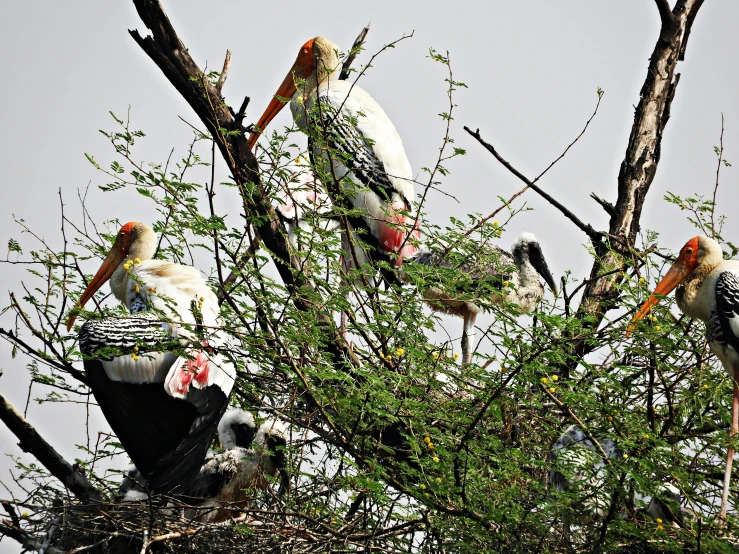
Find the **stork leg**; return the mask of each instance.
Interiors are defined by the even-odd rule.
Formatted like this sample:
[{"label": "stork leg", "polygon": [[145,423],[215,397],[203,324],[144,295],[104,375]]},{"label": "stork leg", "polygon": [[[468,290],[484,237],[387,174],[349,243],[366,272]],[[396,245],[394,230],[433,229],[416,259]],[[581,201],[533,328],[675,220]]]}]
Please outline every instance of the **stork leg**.
[{"label": "stork leg", "polygon": [[[723,526],[726,520],[726,516],[728,508],[728,499],[730,488],[734,451],[733,446],[728,448],[724,479],[721,505],[720,518]],[[733,383],[732,422],[729,434],[732,438],[739,430],[739,385],[737,381],[739,373],[735,367],[732,381]]]},{"label": "stork leg", "polygon": [[464,323],[461,341],[462,357],[462,363],[466,364],[471,362],[472,358],[472,352],[475,333],[475,324],[477,313],[475,312],[469,312],[464,318]]}]

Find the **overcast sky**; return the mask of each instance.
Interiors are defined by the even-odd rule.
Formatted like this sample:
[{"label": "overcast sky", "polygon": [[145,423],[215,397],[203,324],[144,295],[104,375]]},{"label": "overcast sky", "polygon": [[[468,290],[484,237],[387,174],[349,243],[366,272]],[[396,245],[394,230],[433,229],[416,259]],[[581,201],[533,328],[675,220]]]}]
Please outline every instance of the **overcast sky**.
[{"label": "overcast sky", "polygon": [[[201,67],[220,69],[226,49],[234,51],[224,95],[237,108],[246,94],[252,98],[246,121],[256,121],[307,39],[323,34],[346,50],[365,23],[373,25],[360,64],[385,44],[413,31],[414,36],[378,58],[361,84],[381,104],[398,129],[415,173],[435,162],[445,126],[437,114],[446,110],[444,67],[427,59],[429,46],[450,53],[455,78],[469,85],[457,93],[453,138],[469,155],[452,161],[441,188],[457,200],[433,192],[427,207],[431,221],[440,224],[473,211],[486,214],[523,186],[461,129],[464,124],[476,129],[523,173],[533,178],[580,132],[595,106],[597,87],[606,90],[601,109],[585,136],[541,183],[549,192],[598,229],[605,228],[608,217],[589,197],[590,191],[614,201],[617,176],[650,55],[659,31],[659,16],[652,0],[591,1],[587,0],[453,2],[380,0],[362,3],[315,0],[311,2],[210,2],[178,0],[164,3],[173,24]],[[6,75],[0,91],[0,181],[3,193],[0,205],[0,247],[11,237],[22,238],[12,218],[23,218],[34,231],[59,247],[59,188],[74,216],[76,192],[91,183],[88,206],[98,219],[150,220],[152,213],[133,190],[103,195],[96,187],[106,181],[84,159],[87,152],[108,166],[114,155],[98,129],[113,129],[108,110],[123,115],[131,105],[133,127],[146,131],[136,155],[145,161],[163,162],[173,146],[181,152],[191,139],[191,131],[177,116],[196,122],[196,116],[126,32],[134,27],[145,33],[131,2],[57,1],[6,2],[0,26],[0,59]],[[678,209],[663,202],[664,192],[712,194],[722,111],[726,121],[724,144],[728,160],[739,162],[739,72],[737,68],[739,5],[735,0],[706,0],[694,26],[665,137],[659,169],[647,201],[641,225],[662,232],[662,246],[676,248],[695,234]],[[500,241],[507,247],[522,230],[536,233],[556,278],[570,268],[579,279],[590,269],[582,234],[531,190],[520,199],[536,210],[516,218]],[[72,405],[32,405],[27,416],[68,460],[76,456],[75,442],[83,442],[84,411]],[[23,362],[10,359],[10,347],[0,343],[0,392],[21,408],[25,405],[28,379]],[[725,213],[737,202],[737,171],[724,167],[718,199]],[[4,289],[19,292],[21,274],[16,267],[0,265]],[[12,435],[0,425],[0,453],[20,454]],[[738,218],[730,219],[725,236],[738,242]],[[0,479],[7,482],[9,461],[1,459]],[[19,551],[17,544],[0,543],[0,553]],[[105,428],[102,418],[93,413],[92,431]],[[289,110],[284,110],[273,125],[289,124]],[[0,325],[13,325],[6,315]]]}]

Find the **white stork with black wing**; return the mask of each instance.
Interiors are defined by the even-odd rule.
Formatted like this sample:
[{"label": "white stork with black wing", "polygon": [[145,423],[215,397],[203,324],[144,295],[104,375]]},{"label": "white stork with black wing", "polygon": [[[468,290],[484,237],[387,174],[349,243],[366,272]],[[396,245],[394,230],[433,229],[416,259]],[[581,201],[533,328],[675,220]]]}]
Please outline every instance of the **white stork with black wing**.
[{"label": "white stork with black wing", "polygon": [[[411,203],[414,198],[414,182],[411,168],[400,137],[391,121],[371,96],[354,83],[338,80],[340,66],[338,45],[320,36],[306,42],[300,49],[297,59],[257,124],[248,144],[253,147],[261,133],[285,105],[284,99],[288,98],[295,123],[317,143],[326,144],[313,148],[313,155],[330,161],[331,171],[338,181],[339,190],[329,184],[328,191],[335,204],[342,205],[345,201],[359,213],[348,215],[350,226],[344,240],[345,260],[353,267],[355,259],[361,267],[370,259],[386,261],[397,267],[406,258],[417,251],[417,242],[420,236]],[[357,246],[359,240],[371,247],[367,250]]]},{"label": "white stork with black wing", "polygon": [[437,267],[455,271],[455,291],[446,291],[434,285],[423,287],[424,300],[434,310],[464,318],[461,346],[463,363],[469,363],[472,358],[472,342],[474,338],[476,316],[483,309],[475,300],[484,294],[491,303],[499,303],[503,300],[516,304],[525,312],[530,312],[543,297],[544,289],[538,277],[543,277],[550,289],[557,295],[557,287],[536,237],[532,233],[524,232],[515,242],[510,252],[493,245],[491,252],[486,252],[485,260],[458,259],[457,255],[441,257],[440,252],[422,251],[407,260],[430,267]]},{"label": "white stork with black wing", "polygon": [[[121,228],[112,248],[79,300],[78,306],[82,307],[106,281],[110,280],[111,290],[133,316],[129,317],[110,317],[88,320],[80,329],[79,340],[89,386],[109,424],[133,462],[147,481],[150,492],[161,493],[180,492],[199,471],[220,419],[226,409],[235,376],[235,369],[225,356],[228,341],[222,331],[217,298],[200,272],[192,267],[151,259],[156,251],[157,238],[150,226],[132,221]],[[76,314],[67,320],[67,330],[71,329]]]},{"label": "white stork with black wing", "polygon": [[[732,419],[730,435],[735,435],[739,429],[739,340],[739,260],[724,260],[721,246],[714,240],[702,235],[691,239],[683,246],[676,261],[655,289],[653,294],[641,307],[632,320],[627,331],[627,336],[632,333],[637,321],[646,316],[659,299],[677,288],[676,297],[677,305],[683,313],[690,317],[699,319],[706,324],[706,337],[710,347],[732,379],[733,387]],[[734,449],[728,448],[720,517],[725,518],[728,506],[728,498]]]}]

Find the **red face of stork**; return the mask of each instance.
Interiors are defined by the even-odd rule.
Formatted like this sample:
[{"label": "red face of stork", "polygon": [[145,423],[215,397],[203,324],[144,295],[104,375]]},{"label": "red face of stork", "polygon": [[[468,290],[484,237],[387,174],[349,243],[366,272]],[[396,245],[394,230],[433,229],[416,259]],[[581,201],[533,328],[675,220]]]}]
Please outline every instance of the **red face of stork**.
[{"label": "red face of stork", "polygon": [[[78,307],[83,307],[88,300],[108,281],[118,267],[126,258],[130,252],[133,239],[134,231],[138,224],[137,222],[130,222],[122,226],[111,249],[93,278],[89,283],[76,305]],[[70,330],[76,318],[76,314],[68,318],[66,325],[67,331]]]},{"label": "red face of stork", "polygon": [[316,57],[314,51],[314,41],[317,39],[309,39],[301,48],[294,64],[279,87],[270,103],[256,125],[256,131],[253,131],[248,143],[249,148],[252,150],[260,135],[271,121],[282,109],[285,106],[286,102],[280,99],[289,99],[293,97],[297,90],[295,81],[307,80],[310,75],[315,71],[316,65]]},{"label": "red face of stork", "polygon": [[700,264],[703,251],[700,246],[700,237],[694,237],[683,246],[677,259],[673,265],[656,287],[653,294],[650,297],[640,308],[631,321],[627,329],[626,335],[629,336],[635,327],[637,322],[648,314],[652,307],[658,303],[660,298],[666,296],[685,280]]}]

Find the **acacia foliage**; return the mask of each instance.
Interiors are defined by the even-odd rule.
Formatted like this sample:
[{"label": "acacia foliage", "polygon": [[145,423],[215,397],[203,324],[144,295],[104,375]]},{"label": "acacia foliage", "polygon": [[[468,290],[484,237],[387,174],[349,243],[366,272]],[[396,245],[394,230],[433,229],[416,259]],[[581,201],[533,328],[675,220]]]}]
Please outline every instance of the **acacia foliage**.
[{"label": "acacia foliage", "polygon": [[[619,255],[624,276],[604,322],[594,330],[575,308],[585,280],[568,273],[557,299],[548,294],[533,316],[523,315],[496,290],[475,291],[460,273],[405,266],[407,286],[374,281],[378,267],[345,268],[339,234],[323,228],[324,213],[305,211],[311,230],[298,229],[298,270],[311,286],[300,291],[309,302],[296,305],[295,292],[281,282],[269,252],[259,245],[255,214],[218,210],[214,195],[237,194],[231,181],[215,182],[213,139],[198,131],[180,160],[141,164],[145,132],[131,128],[130,119],[113,116],[113,130],[104,132],[114,155],[87,156],[103,176],[98,188],[106,195],[135,194],[158,215],[152,226],[162,236],[156,257],[200,267],[222,299],[223,328],[230,336],[239,376],[231,403],[265,416],[274,415],[290,423],[288,458],[292,484],[287,494],[256,493],[249,510],[234,510],[235,521],[223,527],[181,521],[169,506],[121,505],[115,498],[125,457],[113,436],[82,450],[77,463],[106,496],[105,510],[78,505],[44,469],[23,458],[17,461],[24,492],[11,502],[30,515],[4,523],[3,532],[18,527],[29,545],[48,541],[58,551],[75,546],[136,551],[153,538],[152,551],[352,551],[356,550],[446,552],[731,551],[733,520],[723,538],[715,518],[727,438],[731,383],[706,346],[702,325],[673,313],[671,300],[664,301],[627,341],[623,336],[631,311],[646,299],[670,257],[656,247],[659,236],[647,231],[629,259]],[[7,243],[11,259],[28,265],[29,274],[7,307],[5,317],[15,317],[16,329],[3,335],[26,361],[34,382],[33,393],[45,401],[85,401],[87,390],[69,371],[82,368],[75,334],[63,332],[63,320],[125,220],[95,221],[84,208],[81,222],[62,214],[65,236],[57,243],[44,242],[18,221],[26,234]],[[446,159],[460,155],[447,126],[436,167],[425,169],[417,204],[425,246],[483,265],[498,263],[491,247],[509,243],[506,230],[511,218],[526,217],[527,207],[506,204],[498,221],[484,221],[480,214],[435,226],[424,212],[424,199],[447,179]],[[613,438],[622,456],[604,459],[597,487],[581,486],[560,493],[547,486],[551,444],[573,423],[593,437]],[[482,332],[472,364],[461,366],[450,340],[459,336],[461,321],[441,318],[424,307],[421,292],[431,283],[474,300],[494,315]],[[304,137],[294,129],[273,132],[260,157],[262,179],[274,204],[296,158],[308,164]],[[678,488],[696,517],[684,519],[678,527],[660,523],[641,513],[638,497],[653,495],[667,482]],[[714,203],[671,196],[669,202],[688,209],[696,225],[713,232]],[[308,135],[331,158],[332,125],[353,125],[353,120],[314,118]],[[432,51],[430,57],[448,69],[449,108],[441,114],[445,124],[452,121],[454,91],[464,84],[453,80],[448,58]],[[352,347],[340,360],[326,345],[335,338],[342,313]],[[346,190],[320,156],[310,166],[329,191]],[[123,312],[100,292],[98,306],[85,317]],[[341,219],[355,214],[339,196],[332,215]],[[595,494],[605,499],[602,513],[587,512],[588,499]],[[589,355],[578,359],[572,344],[585,341]]]}]

